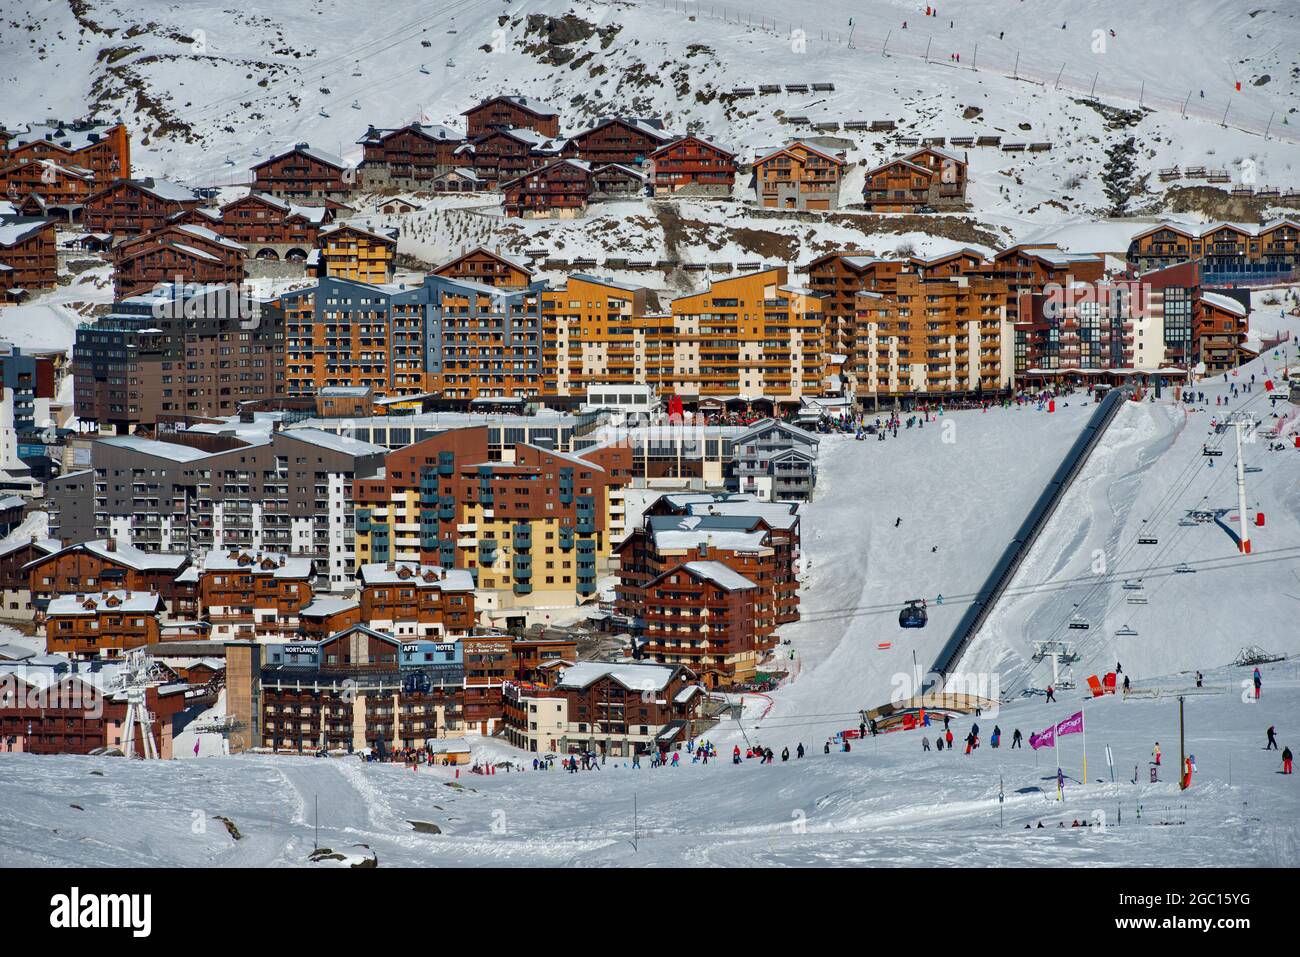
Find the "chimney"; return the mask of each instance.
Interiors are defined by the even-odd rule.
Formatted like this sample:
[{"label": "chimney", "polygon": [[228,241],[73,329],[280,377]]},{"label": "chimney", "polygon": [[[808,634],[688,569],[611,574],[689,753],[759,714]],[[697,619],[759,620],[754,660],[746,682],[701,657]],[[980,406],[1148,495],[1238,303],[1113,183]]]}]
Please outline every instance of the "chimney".
[{"label": "chimney", "polygon": [[387,570],[391,572],[396,571],[396,561],[390,560],[387,564]]},{"label": "chimney", "polygon": [[116,552],[117,548],[117,542],[115,538],[109,538],[107,544],[107,550],[110,552]]},{"label": "chimney", "polygon": [[283,568],[286,564],[286,558],[282,553],[279,558],[279,567]]}]

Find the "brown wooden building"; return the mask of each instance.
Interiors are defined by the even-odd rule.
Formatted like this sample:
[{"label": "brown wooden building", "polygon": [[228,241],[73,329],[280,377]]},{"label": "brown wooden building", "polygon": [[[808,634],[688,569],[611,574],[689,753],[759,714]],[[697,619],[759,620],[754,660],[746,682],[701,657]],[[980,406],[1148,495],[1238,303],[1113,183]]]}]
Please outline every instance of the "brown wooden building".
[{"label": "brown wooden building", "polygon": [[216,549],[207,553],[199,579],[199,613],[211,626],[211,638],[223,640],[241,639],[270,640],[294,635],[299,629],[298,612],[313,600],[313,582],[317,574],[312,559],[273,552]]},{"label": "brown wooden building", "polygon": [[461,153],[479,179],[481,189],[495,189],[505,183],[558,158],[559,147],[557,143],[543,134],[525,128],[494,128],[471,140]]},{"label": "brown wooden building", "polygon": [[166,607],[174,612],[177,595],[180,589],[175,580],[191,563],[189,555],[146,551],[110,538],[93,540],[70,545],[50,554],[37,557],[22,568],[29,578],[29,589],[38,622],[44,620],[45,609],[55,597],[115,590],[159,594]]},{"label": "brown wooden building", "polygon": [[96,188],[96,178],[90,170],[60,163],[52,159],[13,159],[0,164],[0,196],[17,205],[33,200],[40,211],[58,212],[69,221],[76,220],[86,200]]},{"label": "brown wooden building", "polygon": [[534,130],[546,137],[553,138],[559,136],[559,117],[557,112],[546,104],[536,99],[521,96],[503,95],[485,100],[461,114],[466,117],[467,135],[471,140],[494,129],[507,128],[522,128]]},{"label": "brown wooden building", "polygon": [[607,164],[640,167],[658,149],[675,138],[663,130],[660,121],[635,118],[612,117],[602,120],[590,128],[570,137],[562,149],[562,156],[586,161],[594,167]]},{"label": "brown wooden building", "polygon": [[735,157],[733,153],[715,144],[696,136],[686,136],[658,148],[649,157],[652,167],[652,190],[654,196],[675,195],[729,196],[734,186],[736,173]]},{"label": "brown wooden building", "polygon": [[162,601],[157,592],[133,592],[129,590],[115,590],[98,593],[62,595],[52,600],[46,610],[45,624],[47,653],[85,659],[97,657],[117,658],[130,649],[159,642]]},{"label": "brown wooden building", "polygon": [[148,178],[140,180],[118,180],[98,190],[85,200],[81,220],[88,231],[118,236],[132,236],[154,231],[163,227],[171,216],[200,206],[203,201],[187,188],[163,181]]},{"label": "brown wooden building", "polygon": [[343,201],[356,189],[355,172],[340,158],[325,151],[316,149],[305,143],[298,143],[291,149],[271,157],[252,168],[254,179],[252,191],[272,194],[281,198],[318,204],[326,200]]},{"label": "brown wooden building", "polygon": [[171,225],[123,242],[112,248],[116,297],[122,299],[148,292],[158,286],[178,282],[188,284],[221,284],[242,283],[246,276],[245,247],[201,226],[187,225]]},{"label": "brown wooden building", "polygon": [[529,266],[518,260],[482,246],[478,246],[451,259],[434,268],[433,274],[466,280],[505,289],[523,289],[528,287],[533,280],[535,273]]},{"label": "brown wooden building", "polygon": [[445,126],[413,123],[397,129],[378,129],[371,127],[359,142],[363,147],[363,160],[359,169],[367,189],[430,189],[437,178],[461,164],[457,150],[466,142],[463,136]]},{"label": "brown wooden building", "polygon": [[56,286],[58,277],[58,258],[55,226],[53,220],[20,218],[6,220],[0,217],[0,294],[15,298],[17,290],[27,291]]},{"label": "brown wooden building", "polygon": [[505,197],[503,205],[506,215],[527,218],[574,218],[584,213],[592,190],[591,168],[588,164],[579,160],[564,159],[553,162],[500,185]]}]

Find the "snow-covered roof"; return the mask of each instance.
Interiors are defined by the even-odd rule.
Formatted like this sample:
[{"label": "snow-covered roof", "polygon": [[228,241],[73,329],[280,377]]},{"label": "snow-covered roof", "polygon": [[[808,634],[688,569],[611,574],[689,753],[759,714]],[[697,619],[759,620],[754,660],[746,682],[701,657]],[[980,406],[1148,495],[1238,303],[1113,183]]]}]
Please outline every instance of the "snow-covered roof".
[{"label": "snow-covered roof", "polygon": [[298,153],[339,169],[346,169],[348,164],[340,157],[327,151],[314,148],[305,143],[298,143],[293,147],[271,157],[263,162],[256,164],[255,169],[275,162],[294,153]]},{"label": "snow-covered roof", "polygon": [[626,689],[634,691],[662,691],[667,687],[676,672],[676,668],[664,665],[631,663],[614,663],[586,661],[565,669],[557,682],[556,688],[585,688],[598,680],[609,677],[623,685]]},{"label": "snow-covered roof", "polygon": [[144,591],[112,590],[101,593],[60,595],[50,600],[46,613],[48,617],[91,614],[100,611],[131,613],[153,613],[161,610],[162,600],[158,593]]},{"label": "snow-covered roof", "polygon": [[765,547],[764,541],[768,533],[761,529],[752,529],[756,517],[741,514],[719,515],[693,512],[687,515],[650,516],[646,519],[648,532],[658,549],[668,551],[692,548],[703,544],[725,550],[757,550]]},{"label": "snow-covered roof", "polygon": [[[61,554],[81,549],[106,560],[116,562],[139,571],[158,571],[179,572],[189,561],[189,555],[180,553],[156,552],[146,551],[126,542],[97,539],[66,546],[49,554]],[[47,557],[35,559],[23,567],[27,569],[38,563],[46,560]]]},{"label": "snow-covered roof", "polygon": [[701,501],[687,504],[688,512],[694,516],[706,516],[710,515],[760,518],[772,529],[790,529],[799,523],[798,505],[794,503],[767,502],[754,500],[750,501],[727,501]]},{"label": "snow-covered roof", "polygon": [[207,552],[203,560],[203,572],[243,572],[256,575],[270,575],[275,578],[292,579],[310,578],[314,573],[314,562],[310,557],[292,556],[279,552],[243,549],[213,549]]},{"label": "snow-covered roof", "polygon": [[357,600],[329,597],[318,597],[298,611],[300,616],[329,616],[360,607]]},{"label": "snow-covered roof", "polygon": [[1232,297],[1204,290],[1202,294],[1202,299],[1209,304],[1238,316],[1244,317],[1248,314],[1246,308],[1237,300]]},{"label": "snow-covered roof", "polygon": [[10,149],[38,142],[47,142],[72,151],[81,150],[103,139],[118,123],[87,125],[78,129],[73,129],[66,125],[41,123],[28,125],[24,130],[14,131],[10,143]]},{"label": "snow-covered roof", "polygon": [[388,452],[385,447],[362,441],[347,435],[337,434],[313,428],[306,427],[283,431],[282,437],[290,437],[318,447],[345,454],[356,456],[382,454]]},{"label": "snow-covered roof", "polygon": [[382,584],[395,585],[412,585],[416,587],[438,589],[444,591],[470,592],[474,590],[473,575],[466,569],[445,568],[435,565],[424,565],[413,562],[395,562],[391,563],[371,563],[361,565],[357,572],[358,580],[365,586]]},{"label": "snow-covered roof", "polygon": [[33,543],[28,536],[22,536],[15,539],[0,543],[0,557],[6,556],[30,544],[35,548],[50,554],[60,550],[63,546],[59,540],[50,538],[38,539]]},{"label": "snow-covered roof", "polygon": [[45,229],[49,224],[49,220],[42,218],[22,218],[9,220],[0,224],[0,246],[8,247],[13,246],[27,239]]},{"label": "snow-covered roof", "polygon": [[556,111],[546,103],[534,98],[518,95],[502,95],[486,99],[460,115],[468,115],[498,100],[505,100],[539,116],[549,117],[558,115]]},{"label": "snow-covered roof", "polygon": [[176,230],[234,250],[242,250],[246,247],[221,235],[210,229],[193,224],[185,224],[174,227]]},{"label": "snow-covered roof", "polygon": [[754,582],[720,562],[712,561],[694,561],[685,563],[680,567],[694,576],[707,579],[727,591],[745,590],[758,587]]},{"label": "snow-covered roof", "polygon": [[97,440],[103,445],[127,449],[140,453],[181,463],[192,462],[212,454],[200,449],[177,443],[159,441],[138,436],[111,436]]}]

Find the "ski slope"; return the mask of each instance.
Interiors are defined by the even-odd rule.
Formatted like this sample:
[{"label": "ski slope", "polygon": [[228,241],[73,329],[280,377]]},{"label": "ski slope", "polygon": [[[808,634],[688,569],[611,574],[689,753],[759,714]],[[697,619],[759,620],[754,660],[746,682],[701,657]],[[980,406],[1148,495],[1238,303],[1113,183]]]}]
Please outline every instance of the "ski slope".
[{"label": "ski slope", "polygon": [[[962,670],[1001,673],[1004,688],[1041,687],[1051,680],[1051,664],[1029,662],[1036,639],[1073,640],[1082,659],[1074,668],[1076,680],[1112,669],[1118,660],[1131,675],[1161,674],[1173,669],[1203,669],[1230,662],[1242,646],[1257,645],[1277,654],[1300,654],[1300,634],[1293,625],[1300,607],[1300,451],[1294,444],[1296,407],[1287,401],[1271,401],[1263,380],[1279,376],[1282,353],[1266,353],[1227,378],[1208,378],[1197,385],[1210,403],[1191,407],[1170,401],[1127,403],[1010,584],[1009,592],[976,637],[962,663]],[[1286,421],[1283,451],[1269,451],[1270,438],[1260,435],[1242,445],[1246,474],[1248,520],[1263,512],[1266,524],[1250,527],[1252,555],[1240,555],[1234,535],[1239,534],[1235,433],[1215,434],[1210,422],[1234,410],[1255,414],[1265,429]],[[1221,521],[1184,525],[1189,510],[1220,510]],[[1253,392],[1231,399],[1231,385],[1247,383],[1256,378]],[[1086,630],[1068,628],[1076,612],[1089,622]],[[1143,582],[1142,591],[1124,589],[1125,580]],[[1204,445],[1223,451],[1217,458],[1201,454]],[[1158,538],[1158,545],[1138,545],[1138,537]],[[1180,563],[1197,569],[1190,574],[1174,571]],[[1215,396],[1227,396],[1228,406],[1215,406]],[[1274,394],[1285,395],[1286,383],[1279,382]]]},{"label": "ski slope", "polygon": [[[1281,742],[1295,748],[1294,717],[1300,710],[1300,678],[1294,663],[1264,667],[1264,694],[1258,703],[1245,703],[1239,690],[1245,669],[1211,671],[1200,694],[1177,678],[1139,684],[1167,696],[1050,704],[1020,699],[978,719],[985,742],[996,723],[1004,732],[1002,749],[983,746],[971,754],[923,752],[918,731],[892,733],[828,755],[795,728],[773,725],[758,736],[777,752],[800,741],[814,746],[807,758],[767,766],[723,761],[652,769],[610,761],[599,771],[477,774],[337,759],[249,756],[148,763],[106,758],[0,755],[0,866],[307,866],[319,810],[319,845],[353,853],[375,853],[381,866],[799,866],[828,865],[1035,866],[1296,866],[1300,861],[1297,778],[1280,776],[1278,752],[1263,752],[1266,726],[1276,724]],[[1009,748],[1014,727],[1026,735],[1062,719],[1086,706],[1088,780],[1082,785],[1083,743],[1079,734],[1063,738],[1059,756],[1066,779],[1064,802],[1056,801],[1053,753]],[[1186,735],[1198,767],[1191,790],[1180,792],[1176,782],[1179,689],[1186,694]],[[1149,782],[1150,752],[1158,740],[1165,756],[1158,783]],[[501,746],[475,738],[476,759],[500,758]],[[1105,822],[1106,827],[1071,828],[1075,819]],[[417,833],[411,821],[435,825],[441,833]],[[955,737],[964,738],[969,720],[953,723]],[[217,816],[229,819],[241,836],[236,841]],[[1108,744],[1114,759],[1114,782],[1104,754]]]}]

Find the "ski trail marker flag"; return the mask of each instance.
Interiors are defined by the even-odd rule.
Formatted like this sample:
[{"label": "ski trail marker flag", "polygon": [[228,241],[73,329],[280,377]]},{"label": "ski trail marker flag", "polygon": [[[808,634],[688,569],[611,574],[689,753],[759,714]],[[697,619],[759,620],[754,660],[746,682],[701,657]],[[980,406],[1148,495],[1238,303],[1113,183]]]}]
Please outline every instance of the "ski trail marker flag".
[{"label": "ski trail marker flag", "polygon": [[1036,750],[1041,747],[1050,747],[1056,745],[1056,736],[1077,733],[1081,733],[1084,729],[1084,721],[1083,712],[1079,711],[1055,725],[1030,736],[1031,748]]}]

